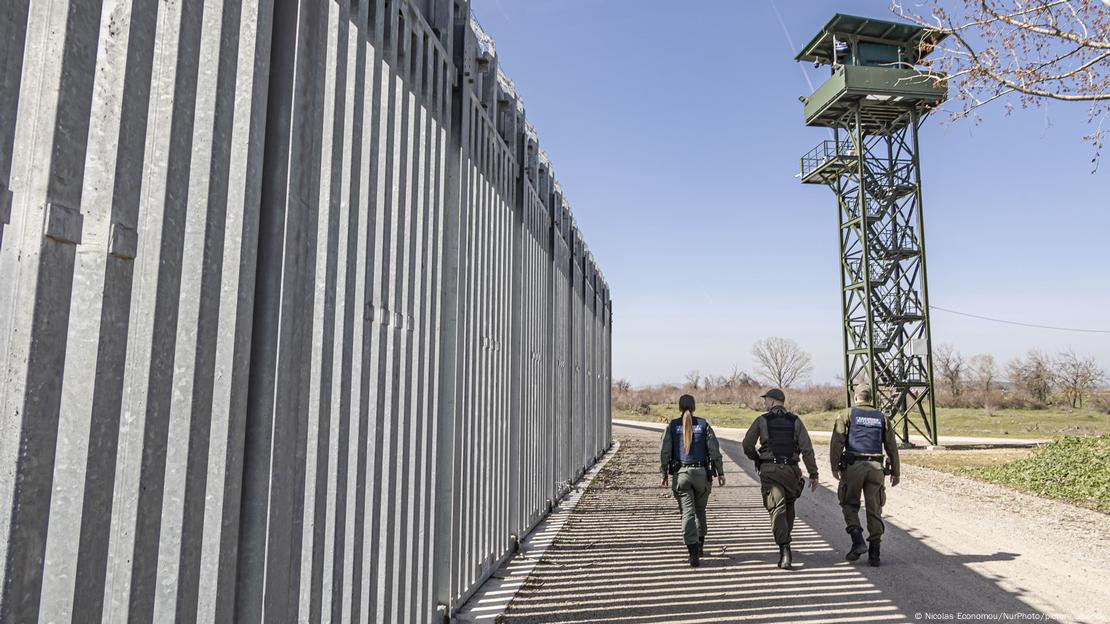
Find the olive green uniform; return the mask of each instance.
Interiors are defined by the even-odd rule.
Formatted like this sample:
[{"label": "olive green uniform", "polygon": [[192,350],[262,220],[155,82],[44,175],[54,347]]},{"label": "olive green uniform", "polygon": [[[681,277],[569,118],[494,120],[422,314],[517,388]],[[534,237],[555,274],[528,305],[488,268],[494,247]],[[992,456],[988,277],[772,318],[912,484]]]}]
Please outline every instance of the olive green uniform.
[{"label": "olive green uniform", "polygon": [[[849,533],[854,529],[862,529],[859,518],[861,492],[865,501],[868,537],[868,541],[879,541],[886,528],[882,519],[882,509],[886,500],[883,466],[880,460],[860,460],[855,461],[840,471],[840,482],[838,488],[838,499],[843,511],[846,528]],[[850,420],[850,409],[835,420],[830,445],[830,458],[832,467],[835,471],[845,450]],[[887,418],[883,433],[883,447],[891,463],[891,476],[897,478],[900,474],[900,464],[896,440],[891,423]],[[857,403],[858,407],[875,410],[870,404]]]},{"label": "olive green uniform", "polygon": [[[712,485],[712,481],[704,467],[681,466],[671,479],[672,493],[677,500],[682,519],[684,544],[689,545],[697,544],[704,539],[707,532],[706,509]],[[711,426],[706,422],[706,446],[708,458],[717,475],[724,476],[723,463],[718,441]],[[668,476],[673,457],[673,442],[670,426],[665,431],[661,442],[660,457],[660,469],[664,479]]]},{"label": "olive green uniform", "polygon": [[[794,437],[795,451],[788,464],[776,464],[769,446],[770,439],[765,415],[761,415],[752,423],[743,440],[743,449],[746,456],[755,461],[760,479],[763,502],[769,513],[775,542],[780,546],[790,544],[795,515],[794,502],[801,496],[803,487],[802,472],[798,466],[799,458],[803,461],[811,479],[818,479],[818,470],[811,441],[805,426],[800,418],[795,418]],[[786,412],[783,406],[775,406],[771,410]]]}]

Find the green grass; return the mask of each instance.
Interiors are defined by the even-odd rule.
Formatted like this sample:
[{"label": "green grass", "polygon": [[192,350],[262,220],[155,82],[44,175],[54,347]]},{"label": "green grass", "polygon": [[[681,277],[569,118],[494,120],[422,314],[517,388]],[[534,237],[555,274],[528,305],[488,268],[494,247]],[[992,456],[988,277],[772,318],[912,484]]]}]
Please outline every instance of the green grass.
[{"label": "green grass", "polygon": [[[1097,435],[1110,433],[1110,415],[1089,410],[1076,410],[1053,408],[1040,410],[1008,409],[991,410],[964,408],[938,408],[937,420],[940,435],[996,437],[1037,438],[1055,438],[1068,435]],[[718,428],[747,428],[759,413],[744,406],[733,404],[707,404],[698,406],[698,416],[705,418]],[[652,405],[648,414],[614,409],[614,418],[652,422],[662,422],[678,415],[677,405],[673,404]],[[838,411],[801,414],[802,419],[811,431],[830,431]]]},{"label": "green grass", "polygon": [[1031,492],[1043,496],[1071,501],[1105,512],[1110,512],[1110,435],[1084,437],[1070,436],[1060,438],[1035,450],[1030,457],[1003,464],[969,469],[977,478]]}]

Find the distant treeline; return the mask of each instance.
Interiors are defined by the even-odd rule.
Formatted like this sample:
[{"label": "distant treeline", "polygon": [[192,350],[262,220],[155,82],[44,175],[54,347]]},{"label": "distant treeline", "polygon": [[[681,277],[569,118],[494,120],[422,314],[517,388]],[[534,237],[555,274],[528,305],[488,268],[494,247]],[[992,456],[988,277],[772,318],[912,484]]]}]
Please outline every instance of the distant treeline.
[{"label": "distant treeline", "polygon": [[950,407],[1013,407],[1042,408],[1052,405],[1069,406],[1073,408],[1088,406],[1099,411],[1110,412],[1110,395],[1103,390],[1106,374],[1093,357],[1082,356],[1069,349],[1054,356],[1039,350],[1030,350],[1023,356],[1010,360],[1001,370],[992,354],[979,354],[966,357],[950,345],[941,345],[934,354],[934,379],[939,404]]},{"label": "distant treeline", "polygon": [[[934,380],[938,407],[950,408],[1023,409],[1041,409],[1052,406],[1092,409],[1110,414],[1110,391],[1105,390],[1106,374],[1093,357],[1082,356],[1070,349],[1055,355],[1033,349],[1001,366],[991,354],[965,356],[950,345],[943,344],[934,351]],[[769,338],[753,344],[754,374],[736,368],[724,375],[689,372],[683,381],[636,388],[620,378],[613,383],[613,409],[648,413],[650,406],[675,402],[682,393],[694,392],[700,402],[714,404],[725,403],[743,405],[756,409],[762,404],[758,397],[768,385],[787,388],[789,408],[800,414],[843,409],[847,400],[842,386],[838,384],[804,384],[811,369],[811,357],[792,341],[781,338]]]}]

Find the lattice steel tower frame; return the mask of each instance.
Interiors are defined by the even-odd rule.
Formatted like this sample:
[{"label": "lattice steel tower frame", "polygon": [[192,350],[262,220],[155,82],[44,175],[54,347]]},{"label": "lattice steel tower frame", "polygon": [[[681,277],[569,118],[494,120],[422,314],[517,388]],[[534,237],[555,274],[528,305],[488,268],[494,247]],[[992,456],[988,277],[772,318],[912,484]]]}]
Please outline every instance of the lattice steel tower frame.
[{"label": "lattice steel tower frame", "polygon": [[878,407],[892,417],[900,442],[909,445],[911,432],[921,435],[931,444],[937,444],[937,433],[922,203],[918,132],[924,118],[947,98],[944,76],[924,72],[916,67],[943,35],[913,25],[836,14],[795,59],[831,67],[832,76],[804,101],[806,125],[829,128],[832,136],[801,158],[801,182],[829,186],[838,198],[845,389],[849,403],[857,385],[870,386]]}]

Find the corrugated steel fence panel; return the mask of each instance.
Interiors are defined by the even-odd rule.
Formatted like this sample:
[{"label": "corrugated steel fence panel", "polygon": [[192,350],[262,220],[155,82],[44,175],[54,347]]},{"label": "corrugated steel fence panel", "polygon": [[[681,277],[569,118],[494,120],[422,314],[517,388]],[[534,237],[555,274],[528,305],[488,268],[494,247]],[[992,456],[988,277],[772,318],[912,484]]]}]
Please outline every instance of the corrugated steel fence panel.
[{"label": "corrugated steel fence panel", "polygon": [[555,438],[555,412],[552,400],[554,383],[552,286],[555,273],[552,252],[552,216],[542,198],[553,182],[548,163],[540,164],[538,145],[533,134],[525,137],[524,151],[525,175],[520,177],[524,193],[524,227],[520,237],[521,285],[520,391],[521,433],[518,438],[521,449],[518,475],[520,495],[516,512],[519,524],[530,526],[544,516],[556,494],[555,485],[558,481],[552,442]]},{"label": "corrugated steel fence panel", "polygon": [[0,621],[32,621],[432,621],[457,608],[610,444],[609,401],[610,300],[512,84],[500,71],[492,43],[459,0],[290,1],[14,0],[0,15],[0,379],[0,559],[3,563]]},{"label": "corrugated steel fence panel", "polygon": [[573,251],[572,265],[571,330],[572,374],[572,437],[571,441],[572,463],[576,470],[584,461],[587,454],[586,447],[586,371],[584,302],[585,296],[584,245],[576,225],[572,225]]},{"label": "corrugated steel fence panel", "polygon": [[233,601],[242,441],[247,392],[270,40],[270,5],[224,0],[183,3],[107,0],[103,2],[21,1],[4,4],[4,94],[3,131],[14,201],[0,250],[0,407],[0,553],[4,562],[1,619],[6,622],[60,621],[212,619]]},{"label": "corrugated steel fence panel", "polygon": [[553,359],[554,373],[553,402],[555,406],[556,422],[555,448],[557,477],[565,481],[573,478],[573,410],[571,332],[571,292],[573,288],[570,247],[567,240],[569,233],[569,212],[562,198],[561,190],[555,190],[552,199],[557,218],[553,239],[554,243],[554,282],[553,321],[554,354]]}]

